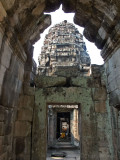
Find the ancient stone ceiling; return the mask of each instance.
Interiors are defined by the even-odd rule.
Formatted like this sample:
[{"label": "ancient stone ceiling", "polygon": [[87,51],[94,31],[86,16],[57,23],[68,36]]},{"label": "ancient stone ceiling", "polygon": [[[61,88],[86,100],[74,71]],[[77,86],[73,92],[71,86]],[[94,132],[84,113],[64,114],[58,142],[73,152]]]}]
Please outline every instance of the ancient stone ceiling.
[{"label": "ancient stone ceiling", "polygon": [[74,22],[80,26],[84,27],[84,36],[90,41],[95,43],[98,48],[102,49],[110,34],[112,38],[117,31],[116,27],[115,27],[118,22],[120,13],[120,1],[116,0],[33,0],[28,0],[30,1],[22,0],[1,0],[0,3],[0,23],[1,21],[0,27],[1,25],[9,36],[10,36],[9,30],[12,30],[13,33],[17,33],[18,37],[18,38],[22,43],[24,45],[29,42],[29,39],[32,44],[36,42],[39,38],[39,33],[42,33],[51,23],[51,18],[49,14],[44,16],[43,12],[49,12],[54,11],[59,8],[60,4],[63,4],[63,9],[66,13],[70,12],[74,12],[75,13]]}]

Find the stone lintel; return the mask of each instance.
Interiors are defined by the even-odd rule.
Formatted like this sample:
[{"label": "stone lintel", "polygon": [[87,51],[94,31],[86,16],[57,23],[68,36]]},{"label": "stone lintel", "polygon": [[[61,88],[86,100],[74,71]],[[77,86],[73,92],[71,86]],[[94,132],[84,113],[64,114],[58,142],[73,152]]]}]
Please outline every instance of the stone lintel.
[{"label": "stone lintel", "polygon": [[62,86],[66,84],[66,78],[62,77],[57,77],[43,76],[37,76],[36,81],[35,82],[37,87],[42,88],[50,87],[57,86]]}]

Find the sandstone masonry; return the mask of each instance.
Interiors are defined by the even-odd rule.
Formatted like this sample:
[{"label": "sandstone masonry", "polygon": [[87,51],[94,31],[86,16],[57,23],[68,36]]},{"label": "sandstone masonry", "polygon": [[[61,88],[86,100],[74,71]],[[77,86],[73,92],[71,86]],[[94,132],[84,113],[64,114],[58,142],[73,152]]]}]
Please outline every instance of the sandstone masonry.
[{"label": "sandstone masonry", "polygon": [[73,24],[69,23],[65,20],[59,24],[57,24],[49,30],[49,32],[46,36],[42,50],[39,57],[39,65],[38,70],[39,74],[46,75],[56,75],[56,74],[61,72],[62,70],[63,69],[69,72],[69,70],[75,69],[77,73],[77,75],[81,73],[79,72],[84,72],[84,75],[86,72],[86,75],[89,74],[90,70],[90,58],[87,52],[86,46],[84,40],[83,42],[83,38],[82,34],[80,34],[78,30]]},{"label": "sandstone masonry", "polygon": [[[95,103],[95,111],[91,101],[92,109],[88,110],[85,109],[86,114],[85,115],[86,120],[90,119],[85,123],[86,127],[90,121],[90,124],[93,116],[97,126],[95,133],[100,139],[95,141],[96,137],[92,136],[91,140],[88,144],[85,137],[84,141],[84,150],[88,151],[90,152],[84,153],[86,159],[97,160],[102,159],[116,160],[120,160],[120,86],[119,88],[120,76],[119,70],[120,62],[119,58],[120,56],[120,25],[119,21],[120,17],[120,3],[116,0],[107,1],[89,0],[53,0],[38,0],[30,1],[22,0],[18,1],[14,0],[1,0],[0,3],[0,160],[30,160],[34,153],[31,148],[36,147],[36,139],[33,140],[31,135],[33,128],[33,113],[31,117],[31,110],[34,114],[34,102],[35,97],[33,93],[33,87],[30,87],[33,62],[32,58],[33,52],[33,44],[40,38],[40,34],[51,24],[51,18],[49,14],[44,14],[44,12],[52,12],[58,9],[62,3],[64,12],[69,13],[75,13],[74,22],[78,25],[84,27],[84,35],[87,39],[95,44],[101,50],[101,54],[105,62],[105,72],[103,72],[102,67],[100,67],[103,74],[99,74],[99,66],[92,66],[92,74],[94,78],[94,83],[91,82],[91,78],[87,81],[79,81],[79,78],[73,77],[72,82],[76,85],[76,89],[79,87],[78,84],[83,85],[88,84],[93,86],[92,93],[92,97]],[[104,78],[107,74],[107,79],[106,84],[108,101],[106,103],[107,109],[107,113],[104,114],[105,109],[106,111],[104,100],[101,95],[105,95],[105,85]],[[44,123],[42,113],[39,118],[36,122],[36,127],[38,121]],[[61,91],[67,92],[69,97],[68,87],[65,88]],[[44,89],[38,91],[42,94],[41,97],[44,97]],[[92,123],[88,129],[91,134],[92,135],[91,127],[93,131]],[[49,100],[55,100],[55,96],[49,96]],[[42,131],[40,127],[41,136],[44,132],[44,127]],[[96,149],[97,147],[97,157],[92,157],[92,155],[96,155]],[[22,134],[21,127],[26,129]],[[19,136],[18,129],[21,132],[22,136]],[[46,97],[49,92],[49,88],[45,95]],[[94,114],[89,118],[89,113]],[[60,95],[57,91],[57,98]],[[104,118],[100,115],[105,114]],[[64,99],[62,95],[61,93],[60,97]],[[29,114],[25,116],[26,111]],[[98,128],[102,128],[100,132]],[[98,143],[102,147],[98,147]],[[86,104],[88,99],[86,97]],[[97,115],[96,120],[94,116]],[[90,146],[97,146],[94,148]],[[102,100],[100,103],[97,101]],[[63,72],[59,74],[63,75]],[[56,92],[56,89],[52,90]],[[79,99],[79,95],[78,97],[75,99]],[[88,116],[86,116],[88,111]],[[106,149],[108,145],[108,150]],[[93,113],[97,112],[97,114]]]}]

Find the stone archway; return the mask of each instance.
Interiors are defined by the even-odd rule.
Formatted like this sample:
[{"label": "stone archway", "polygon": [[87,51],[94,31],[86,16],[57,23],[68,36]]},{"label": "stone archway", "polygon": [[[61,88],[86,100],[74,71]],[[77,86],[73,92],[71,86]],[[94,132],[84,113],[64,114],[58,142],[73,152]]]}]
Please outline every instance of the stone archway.
[{"label": "stone archway", "polygon": [[[24,0],[20,1],[14,0],[1,0],[0,5],[0,73],[0,98],[1,122],[2,133],[1,134],[1,146],[2,150],[0,159],[1,158],[9,159],[7,158],[15,159],[18,153],[13,146],[14,137],[19,139],[14,143],[25,146],[26,140],[27,141],[25,136],[22,141],[15,130],[17,125],[17,129],[24,128],[28,127],[29,133],[29,139],[31,132],[30,130],[32,121],[32,115],[30,110],[30,117],[25,118],[25,111],[23,110],[18,113],[19,107],[24,99],[23,109],[27,105],[33,107],[34,97],[34,90],[29,87],[31,76],[35,76],[32,72],[32,60],[33,48],[32,46],[39,37],[39,33],[42,33],[45,28],[50,25],[50,15],[43,15],[43,11],[50,12],[56,10],[62,2],[65,13],[66,12],[75,12],[75,17],[74,19],[75,23],[85,28],[84,33],[87,39],[95,43],[97,47],[102,49],[101,53],[106,63],[105,64],[107,76],[108,93],[110,100],[110,107],[109,109],[111,125],[112,129],[113,129],[111,139],[112,152],[113,156],[118,160],[120,156],[119,145],[120,134],[119,133],[119,121],[120,117],[118,113],[119,113],[120,103],[120,89],[119,84],[120,80],[119,67],[120,64],[119,59],[120,54],[119,25],[120,6],[119,1],[112,0],[111,2],[105,1],[101,1],[95,0],[94,2],[91,0],[85,1],[81,0],[79,1],[57,0],[53,1],[49,0],[43,1],[38,0],[27,2]],[[29,150],[25,157],[30,157]],[[20,113],[24,118],[17,117]],[[25,102],[27,98],[30,103]],[[27,119],[27,123],[22,121]],[[26,136],[25,131],[22,135]],[[5,138],[9,141],[6,143]],[[17,119],[16,125],[14,124]],[[22,101],[18,104],[18,101]],[[24,150],[23,148],[20,153]],[[114,107],[118,109],[112,108]]]}]

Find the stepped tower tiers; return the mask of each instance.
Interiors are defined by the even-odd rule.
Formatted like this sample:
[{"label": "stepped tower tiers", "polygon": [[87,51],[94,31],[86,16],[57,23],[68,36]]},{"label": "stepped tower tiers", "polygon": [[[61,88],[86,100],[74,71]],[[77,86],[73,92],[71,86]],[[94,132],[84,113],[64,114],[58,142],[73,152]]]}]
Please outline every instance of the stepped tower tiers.
[{"label": "stepped tower tiers", "polygon": [[63,70],[67,72],[71,70],[73,71],[71,72],[77,72],[77,74],[80,74],[89,75],[90,70],[90,66],[91,62],[90,58],[86,50],[86,46],[84,40],[83,42],[83,38],[82,33],[81,35],[76,27],[71,23],[69,23],[65,20],[59,24],[57,24],[49,30],[49,32],[46,36],[45,38],[44,45],[41,50],[41,53],[38,59],[39,63],[38,71],[40,75],[49,75],[47,76],[55,75]]}]

